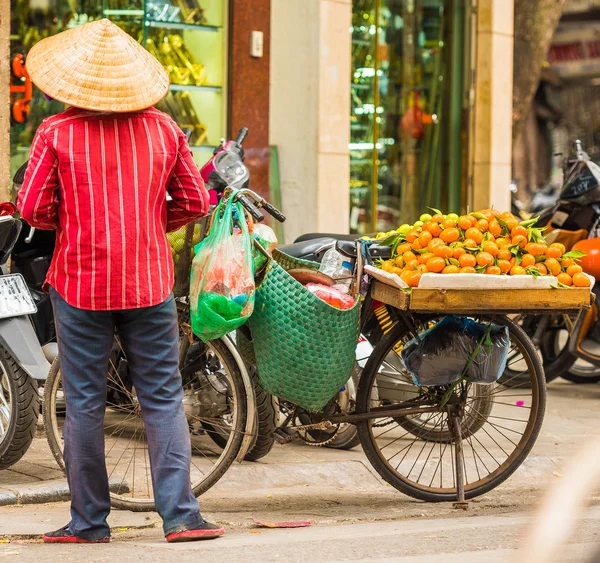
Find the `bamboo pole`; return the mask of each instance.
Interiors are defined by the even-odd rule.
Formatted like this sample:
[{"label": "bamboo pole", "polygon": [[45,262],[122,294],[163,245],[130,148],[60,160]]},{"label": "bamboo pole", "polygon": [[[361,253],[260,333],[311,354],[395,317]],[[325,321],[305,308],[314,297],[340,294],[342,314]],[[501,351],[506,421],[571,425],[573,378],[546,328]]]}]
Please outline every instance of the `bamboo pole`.
[{"label": "bamboo pole", "polygon": [[374,104],[373,127],[373,140],[371,190],[371,230],[373,233],[377,232],[378,206],[379,164],[379,152],[378,148],[379,136],[379,117],[378,110],[380,103],[380,83],[379,79],[380,61],[380,51],[379,47],[380,29],[380,16],[381,0],[375,0],[375,32],[374,39],[375,43],[374,60],[374,67],[375,71],[374,82]]},{"label": "bamboo pole", "polygon": [[466,27],[465,6],[462,0],[453,0],[451,11],[451,27],[452,31],[451,50],[451,78],[450,119],[450,127],[449,192],[448,207],[451,212],[459,212],[461,208],[462,160],[462,146],[461,142],[463,105],[464,77],[464,58],[463,45]]},{"label": "bamboo pole", "polygon": [[[415,150],[415,143],[411,136],[403,133],[402,152],[402,220],[409,223],[417,220],[419,216],[420,202],[418,181],[417,158]],[[403,36],[403,82],[402,89],[403,115],[410,106],[412,93],[415,85],[416,44],[415,25],[415,2],[404,2],[403,7],[404,31]]]},{"label": "bamboo pole", "polygon": [[8,201],[10,192],[10,90],[9,86],[10,80],[10,0],[0,0],[0,201]]}]

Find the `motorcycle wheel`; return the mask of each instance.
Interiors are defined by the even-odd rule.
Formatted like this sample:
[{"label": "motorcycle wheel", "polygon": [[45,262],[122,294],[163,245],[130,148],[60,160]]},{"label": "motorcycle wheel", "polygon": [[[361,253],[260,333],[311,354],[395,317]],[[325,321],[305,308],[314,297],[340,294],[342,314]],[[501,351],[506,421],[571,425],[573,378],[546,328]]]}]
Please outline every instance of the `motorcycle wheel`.
[{"label": "motorcycle wheel", "polygon": [[0,347],[0,469],[5,469],[13,465],[22,458],[30,446],[35,434],[39,412],[39,397],[36,382],[29,377],[6,350]]},{"label": "motorcycle wheel", "polygon": [[[562,315],[551,317],[549,325],[536,349],[542,361],[546,382],[550,382],[566,373],[575,361],[575,357],[568,351],[567,342],[563,335],[566,331]],[[524,366],[523,362],[514,362],[514,368],[507,368],[504,378],[507,386],[522,387],[530,384],[528,376],[520,372]],[[524,331],[531,338],[535,334],[538,324],[543,317],[539,315],[526,315],[513,319]]]},{"label": "motorcycle wheel", "polygon": [[573,365],[566,373],[562,374],[562,378],[575,384],[597,383],[600,382],[600,367],[594,365],[583,360],[577,359]]},{"label": "motorcycle wheel", "polygon": [[257,422],[258,428],[256,440],[243,459],[249,461],[257,461],[263,458],[273,449],[275,442],[275,432],[277,428],[278,408],[278,404],[274,396],[263,390],[259,383],[256,368],[251,365],[249,372],[253,382],[256,400],[256,405],[258,421]]},{"label": "motorcycle wheel", "polygon": [[[594,365],[584,360],[570,356],[573,360],[569,365],[558,374],[562,378],[575,384],[596,383],[600,382],[600,367]],[[555,350],[560,350],[559,354],[563,354],[568,345],[568,332],[562,331],[551,344]]]},{"label": "motorcycle wheel", "polygon": [[[277,428],[277,412],[278,410],[275,398],[261,388],[257,378],[256,370],[253,366],[249,366],[248,370],[254,386],[256,402],[257,420],[257,434],[254,443],[247,453],[244,458],[245,461],[257,461],[268,455],[273,448],[275,443],[275,432]],[[215,429],[207,422],[203,422],[203,425],[208,432],[210,437],[218,447],[224,448],[226,444],[226,437],[222,433]]]},{"label": "motorcycle wheel", "polygon": [[[204,493],[220,479],[236,459],[243,441],[247,417],[247,398],[242,377],[235,359],[222,341],[218,340],[206,344],[205,354],[211,361],[205,362],[210,366],[209,373],[203,372],[201,377],[184,386],[184,399],[194,393],[213,390],[225,397],[228,413],[211,416],[185,410],[190,430],[192,451],[191,468],[191,485],[196,498]],[[122,380],[122,374],[111,361],[108,376],[108,395],[104,427],[107,469],[109,475],[111,504],[112,508],[135,511],[151,511],[155,509],[147,442],[140,406],[135,393],[135,387]],[[62,393],[60,363],[58,357],[53,363],[46,383],[43,412],[48,444],[59,466],[64,470],[62,429],[65,417],[65,409],[61,402]],[[223,450],[215,451],[207,424],[227,437]],[[118,396],[114,391],[118,391],[123,396],[117,404],[110,398]],[[220,387],[227,388],[226,394]]]},{"label": "motorcycle wheel", "polygon": [[568,351],[568,332],[560,329],[560,323],[558,328],[554,328],[548,331],[543,337],[540,348],[542,354],[542,358],[546,381],[550,382],[559,377],[563,377],[575,363],[577,359]]}]

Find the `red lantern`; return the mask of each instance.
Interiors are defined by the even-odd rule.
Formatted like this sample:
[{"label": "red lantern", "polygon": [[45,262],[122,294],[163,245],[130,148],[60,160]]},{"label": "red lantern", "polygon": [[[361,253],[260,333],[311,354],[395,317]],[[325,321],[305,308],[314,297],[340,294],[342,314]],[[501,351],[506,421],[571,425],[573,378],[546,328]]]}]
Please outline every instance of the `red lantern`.
[{"label": "red lantern", "polygon": [[423,137],[425,130],[425,125],[433,124],[433,116],[422,111],[419,100],[420,98],[419,92],[413,92],[413,99],[407,111],[400,121],[400,126],[408,136],[416,140],[420,139]]},{"label": "red lantern", "polygon": [[25,66],[25,58],[23,54],[19,53],[14,56],[11,62],[11,78],[10,89],[11,111],[13,120],[17,123],[25,123],[30,113],[30,103],[32,99],[33,91],[32,83]]}]

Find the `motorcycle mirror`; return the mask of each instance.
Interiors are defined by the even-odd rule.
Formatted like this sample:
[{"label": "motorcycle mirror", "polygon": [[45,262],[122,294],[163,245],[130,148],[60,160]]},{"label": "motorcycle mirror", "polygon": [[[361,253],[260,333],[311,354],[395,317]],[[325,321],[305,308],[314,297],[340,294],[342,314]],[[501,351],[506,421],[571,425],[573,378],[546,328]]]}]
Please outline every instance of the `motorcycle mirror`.
[{"label": "motorcycle mirror", "polygon": [[26,161],[16,172],[13,177],[13,183],[20,185],[22,185],[23,184],[26,171],[28,163],[28,161]]},{"label": "motorcycle mirror", "polygon": [[582,141],[578,139],[575,141],[576,153],[576,157],[578,161],[584,161],[586,162],[590,160],[590,158],[586,151],[584,150]]}]

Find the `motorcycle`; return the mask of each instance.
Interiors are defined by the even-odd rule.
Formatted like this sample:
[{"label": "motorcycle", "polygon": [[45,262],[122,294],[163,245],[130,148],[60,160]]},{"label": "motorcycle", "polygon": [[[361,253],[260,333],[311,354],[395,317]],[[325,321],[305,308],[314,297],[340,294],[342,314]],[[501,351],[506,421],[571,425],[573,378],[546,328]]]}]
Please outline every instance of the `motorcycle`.
[{"label": "motorcycle", "polygon": [[[295,408],[284,401],[275,404],[273,397],[265,393],[258,384],[251,351],[249,332],[243,328],[232,336],[254,381],[257,400],[257,438],[244,459],[255,461],[268,454],[276,441],[285,444],[298,439],[311,446],[323,446],[348,450],[360,444],[356,427],[350,424],[342,425],[326,430],[295,431],[290,429],[291,423],[309,424],[313,421],[309,413],[297,412]],[[231,186],[242,188],[247,187],[250,175],[243,163],[244,157],[242,142],[248,131],[243,129],[236,140],[224,143],[216,149],[214,158],[201,168],[201,173],[208,188],[216,195],[213,201],[217,201],[226,187]],[[352,409],[361,372],[373,348],[372,343],[378,342],[385,333],[382,326],[388,331],[393,325],[386,307],[379,305],[365,326],[365,332],[357,347],[357,364],[352,376],[335,399],[336,407],[341,413]],[[295,258],[320,263],[326,252],[334,246],[351,260],[355,259],[355,235],[308,234],[300,237],[291,245],[278,246],[279,250]],[[241,200],[255,221],[262,222],[264,217],[243,195]],[[390,248],[379,248],[372,251],[378,256],[388,253]],[[264,208],[277,219],[281,219],[266,202]],[[408,397],[414,392],[412,384],[407,383],[408,393],[401,396]],[[387,388],[399,390],[399,383],[395,382]],[[225,175],[217,173],[218,168],[228,170]]]},{"label": "motorcycle", "polygon": [[[45,357],[51,364],[58,354],[52,306],[49,295],[42,290],[54,251],[56,235],[54,231],[41,231],[29,226],[23,219],[19,219],[22,228],[10,255],[11,273],[20,274],[24,279],[37,307],[36,313],[30,316]],[[19,191],[23,183],[27,162],[18,169],[13,178],[11,197],[13,201],[17,201]]]},{"label": "motorcycle", "polygon": [[[551,242],[562,242],[568,249],[582,247],[587,252],[595,252],[600,245],[600,166],[594,163],[584,149],[581,142],[577,140],[574,160],[569,161],[564,184],[557,202],[540,215],[540,223],[547,225],[548,231],[547,236]],[[600,327],[598,315],[598,307],[595,303],[586,314],[582,314],[576,319],[564,318],[562,322],[563,329],[555,348],[560,350],[558,357],[562,356],[567,367],[560,376],[574,383],[591,383],[600,381]],[[583,270],[597,278],[593,291],[597,297],[600,290],[600,273],[594,269],[590,270],[587,259],[582,259]]]},{"label": "motorcycle", "polygon": [[0,469],[5,469],[13,465],[23,457],[31,444],[36,430],[39,412],[38,384],[46,379],[50,365],[42,350],[30,319],[37,311],[36,303],[21,274],[8,272],[7,263],[21,232],[22,222],[12,216],[16,210],[11,203],[2,204],[4,213],[0,217]]}]

